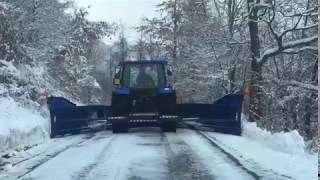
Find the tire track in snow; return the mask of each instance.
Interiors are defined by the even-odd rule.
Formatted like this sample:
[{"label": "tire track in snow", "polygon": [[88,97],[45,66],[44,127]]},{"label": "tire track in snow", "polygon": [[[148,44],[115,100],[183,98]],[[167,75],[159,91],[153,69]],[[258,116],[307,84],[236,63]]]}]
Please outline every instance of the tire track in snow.
[{"label": "tire track in snow", "polygon": [[[20,160],[19,161],[11,162],[11,166],[14,167],[19,165],[23,163],[34,159],[42,155],[47,153],[49,149],[50,150],[52,151],[52,147],[50,146],[41,151],[31,155],[31,156],[28,157]],[[84,137],[83,136],[82,141],[74,143],[73,144],[81,143],[86,142],[90,139],[91,139],[95,136],[94,133],[89,133],[91,134],[86,134],[88,135]],[[58,151],[70,145],[64,145],[64,146],[57,148],[56,152],[57,151]],[[50,156],[50,154],[49,154],[45,156]]]},{"label": "tire track in snow", "polygon": [[77,180],[86,179],[92,170],[101,163],[107,159],[112,155],[110,154],[109,153],[106,157],[107,152],[111,147],[113,143],[117,137],[117,135],[113,135],[106,145],[103,148],[97,156],[96,155],[95,161],[82,168],[82,169],[76,172],[75,175],[73,175],[71,179],[73,180]]},{"label": "tire track in snow", "polygon": [[[191,180],[195,179],[200,180],[215,179],[205,167],[198,159],[196,156],[187,144],[180,139],[176,142],[173,143],[169,141],[168,133],[162,133],[162,141],[164,145],[167,154],[168,162],[168,166],[171,180]],[[172,138],[170,138],[171,140],[172,142]]]},{"label": "tire track in snow", "polygon": [[[39,167],[47,162],[52,159],[56,157],[62,153],[73,147],[80,146],[94,139],[96,134],[90,134],[90,136],[85,138],[85,139],[79,142],[68,145],[59,150],[55,151],[54,153],[48,154],[43,158],[40,160],[34,165],[26,169],[28,169],[28,170],[22,174],[17,177],[16,179],[23,179],[23,177],[29,174],[35,170]],[[34,156],[28,159],[24,160],[17,164],[16,163],[16,167],[19,163],[20,164],[26,161],[28,161],[34,159],[45,153],[39,153],[39,155],[38,156]]]},{"label": "tire track in snow", "polygon": [[254,173],[260,178],[257,179],[262,180],[271,180],[275,179],[280,180],[288,180],[293,179],[292,177],[275,172],[272,170],[271,169],[267,170],[260,167],[258,163],[254,162],[253,160],[249,160],[242,157],[237,157],[226,149],[226,147],[222,147],[214,138],[208,135],[204,132],[199,131],[199,132],[202,136],[206,137],[206,139],[219,147],[223,151],[227,154],[229,154],[231,158],[233,158],[244,168]]},{"label": "tire track in snow", "polygon": [[[275,179],[280,180],[288,180],[293,179],[292,177],[280,174],[271,170],[266,170],[261,167],[259,167],[258,163],[254,162],[251,160],[244,159],[243,157],[237,157],[230,152],[212,137],[208,135],[204,132],[200,130],[196,126],[188,124],[185,124],[188,128],[193,130],[196,132],[204,138],[214,147],[218,149],[223,153],[228,156],[229,159],[231,160],[241,168],[257,180],[271,180]],[[243,159],[245,160],[240,160]],[[249,165],[250,167],[247,166]]]}]

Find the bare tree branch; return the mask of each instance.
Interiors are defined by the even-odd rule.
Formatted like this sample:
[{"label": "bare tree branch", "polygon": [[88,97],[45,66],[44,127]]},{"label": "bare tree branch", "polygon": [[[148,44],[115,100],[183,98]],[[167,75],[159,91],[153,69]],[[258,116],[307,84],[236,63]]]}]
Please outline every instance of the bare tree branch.
[{"label": "bare tree branch", "polygon": [[280,11],[278,12],[280,13],[284,16],[282,17],[293,17],[308,16],[313,16],[318,15],[317,13],[318,9],[318,5],[317,7],[311,8],[304,11],[300,13],[291,14],[291,15],[284,14],[284,12]]},{"label": "bare tree branch", "polygon": [[318,47],[314,46],[306,46],[301,48],[295,49],[288,49],[283,51],[282,53],[289,54],[298,54],[304,51],[314,51],[312,52],[317,53],[318,51]]},{"label": "bare tree branch", "polygon": [[293,31],[297,30],[297,28],[299,24],[300,23],[303,16],[300,16],[298,20],[293,27],[282,32],[279,36],[281,39],[288,33]]},{"label": "bare tree branch", "polygon": [[272,79],[273,82],[279,85],[286,86],[290,86],[297,87],[312,91],[318,91],[318,87],[310,83],[304,83],[293,80],[286,80]]},{"label": "bare tree branch", "polygon": [[310,37],[297,40],[296,40],[289,42],[283,44],[282,47],[277,47],[266,50],[260,58],[259,60],[259,64],[262,65],[266,63],[269,57],[279,54],[284,51],[286,50],[309,45],[309,44],[317,41],[318,40],[318,36],[317,35]]}]

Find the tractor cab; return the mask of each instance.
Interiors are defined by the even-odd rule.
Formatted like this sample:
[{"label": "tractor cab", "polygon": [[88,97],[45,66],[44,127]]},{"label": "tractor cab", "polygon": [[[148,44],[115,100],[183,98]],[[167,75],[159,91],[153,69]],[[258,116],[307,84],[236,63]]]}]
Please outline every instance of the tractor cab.
[{"label": "tractor cab", "polygon": [[[168,76],[172,76],[172,72],[167,67],[167,61],[125,61],[120,63],[118,68],[116,69],[116,73],[115,77],[113,81],[114,86],[112,100],[112,106],[115,107],[115,113],[121,110],[120,114],[124,115],[124,110],[126,114],[143,113],[158,113],[161,108],[163,100],[158,98],[164,95],[168,96],[170,93],[170,98],[175,98],[174,90],[169,86],[168,81]],[[121,104],[122,105],[118,108],[117,104]],[[126,103],[128,105],[123,105],[122,103]],[[174,100],[175,105],[175,99]]]},{"label": "tractor cab", "polygon": [[116,74],[113,83],[116,86],[120,86],[118,85],[124,86],[130,89],[156,89],[167,86],[168,76],[173,75],[170,69],[166,67],[168,62],[164,61],[126,61],[121,63],[116,70]]}]

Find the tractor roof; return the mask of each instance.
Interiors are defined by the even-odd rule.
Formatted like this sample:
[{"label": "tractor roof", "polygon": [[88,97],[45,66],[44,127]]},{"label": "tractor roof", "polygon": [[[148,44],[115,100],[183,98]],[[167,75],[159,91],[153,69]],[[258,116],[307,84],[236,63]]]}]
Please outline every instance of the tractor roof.
[{"label": "tractor roof", "polygon": [[165,66],[168,62],[164,60],[139,60],[137,61],[123,61],[119,63],[120,65],[127,64],[165,64]]}]

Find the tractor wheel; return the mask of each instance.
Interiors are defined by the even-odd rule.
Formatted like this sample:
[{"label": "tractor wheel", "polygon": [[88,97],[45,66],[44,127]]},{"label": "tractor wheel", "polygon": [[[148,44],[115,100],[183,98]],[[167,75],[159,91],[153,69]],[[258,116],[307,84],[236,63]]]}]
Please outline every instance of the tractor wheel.
[{"label": "tractor wheel", "polygon": [[51,125],[50,130],[50,138],[54,138],[57,134],[56,126],[54,122],[55,121],[51,121],[51,123],[50,127]]},{"label": "tractor wheel", "polygon": [[115,123],[113,124],[112,125],[112,130],[114,134],[121,133],[127,133],[128,131],[128,125],[124,123]]},{"label": "tractor wheel", "polygon": [[166,123],[162,124],[161,128],[163,132],[176,132],[176,127],[177,127],[176,123]]},{"label": "tractor wheel", "polygon": [[55,137],[56,135],[56,133],[51,129],[50,137],[51,139]]}]

